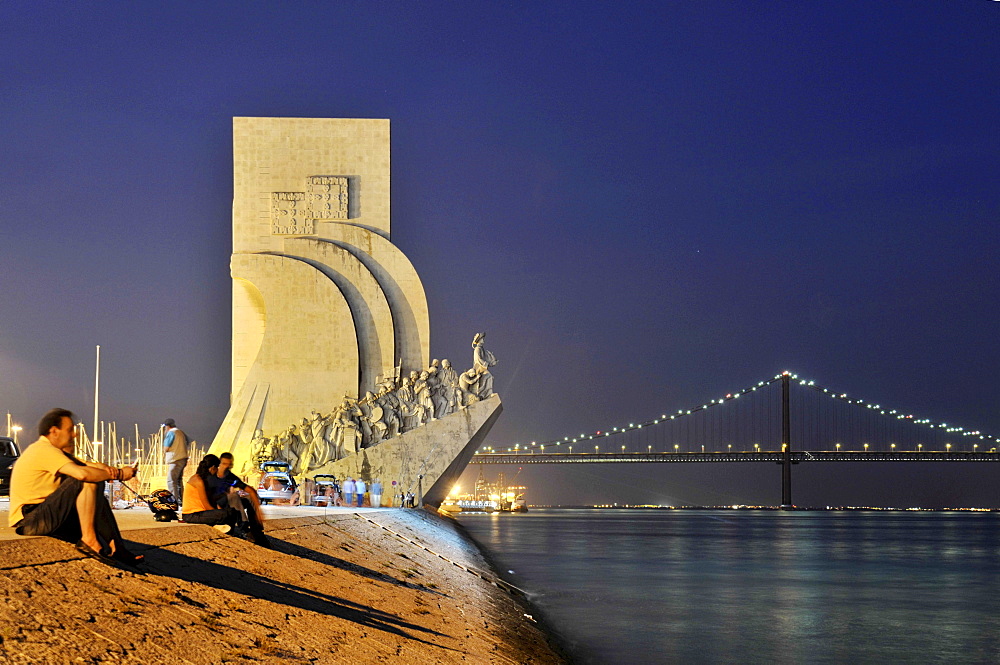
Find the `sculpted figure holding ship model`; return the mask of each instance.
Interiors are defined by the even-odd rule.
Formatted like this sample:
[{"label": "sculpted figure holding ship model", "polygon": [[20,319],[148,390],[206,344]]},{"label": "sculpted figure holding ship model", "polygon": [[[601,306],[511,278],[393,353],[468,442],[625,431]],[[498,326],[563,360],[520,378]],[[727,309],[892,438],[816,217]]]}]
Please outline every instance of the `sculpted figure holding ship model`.
[{"label": "sculpted figure holding ship model", "polygon": [[480,399],[484,399],[493,395],[493,377],[489,370],[489,368],[497,364],[497,360],[495,356],[485,348],[485,339],[486,335],[484,332],[476,333],[472,343],[473,351],[473,368],[478,375],[477,396]]}]

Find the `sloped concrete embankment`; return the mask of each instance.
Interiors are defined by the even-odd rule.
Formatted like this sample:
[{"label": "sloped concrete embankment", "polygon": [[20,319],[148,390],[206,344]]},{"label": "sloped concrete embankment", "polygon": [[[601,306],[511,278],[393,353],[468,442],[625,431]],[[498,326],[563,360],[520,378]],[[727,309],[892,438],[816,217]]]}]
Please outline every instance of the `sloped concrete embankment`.
[{"label": "sloped concrete embankment", "polygon": [[270,521],[267,528],[275,549],[264,549],[203,526],[191,525],[126,532],[126,537],[148,561],[138,572],[117,569],[81,556],[71,545],[46,537],[0,542],[0,663],[249,663],[253,662],[320,663],[555,663],[565,662],[545,634],[526,614],[532,613],[522,597],[494,576],[480,552],[449,520],[416,510],[389,510]]}]

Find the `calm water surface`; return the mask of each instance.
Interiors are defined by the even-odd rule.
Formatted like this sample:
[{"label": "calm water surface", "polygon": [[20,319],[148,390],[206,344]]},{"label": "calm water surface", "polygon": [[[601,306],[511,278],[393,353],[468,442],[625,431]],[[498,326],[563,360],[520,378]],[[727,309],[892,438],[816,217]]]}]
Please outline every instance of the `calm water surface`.
[{"label": "calm water surface", "polygon": [[503,569],[505,579],[527,590],[549,624],[566,640],[577,663],[1000,663],[1000,515],[991,513],[817,512],[536,509],[527,514],[460,515],[460,521]]}]

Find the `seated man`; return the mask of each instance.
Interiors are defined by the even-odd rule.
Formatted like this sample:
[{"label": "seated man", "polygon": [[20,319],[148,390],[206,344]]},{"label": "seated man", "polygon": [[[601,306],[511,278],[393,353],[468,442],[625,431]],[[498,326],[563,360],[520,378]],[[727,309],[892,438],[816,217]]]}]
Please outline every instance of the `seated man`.
[{"label": "seated man", "polygon": [[211,525],[224,533],[229,533],[231,529],[237,525],[239,518],[236,510],[227,506],[220,508],[215,505],[210,497],[217,474],[220,461],[215,455],[207,454],[200,462],[195,473],[188,481],[185,487],[185,501],[182,507],[183,520],[187,523]]},{"label": "seated man", "polygon": [[130,565],[138,565],[144,557],[130,552],[126,549],[110,506],[102,493],[105,480],[129,480],[136,475],[136,467],[111,467],[95,462],[84,463],[73,456],[76,433],[73,412],[63,409],[51,409],[39,422],[39,439],[30,445],[14,466],[11,481],[9,523],[19,535],[48,535],[75,543],[79,552],[100,560],[112,559]]},{"label": "seated man", "polygon": [[232,471],[234,460],[232,453],[224,452],[219,457],[219,466],[214,478],[209,478],[206,483],[212,504],[220,508],[231,507],[236,510],[242,527],[246,527],[256,544],[269,547],[269,542],[263,531],[264,518],[259,497],[255,489],[242,481]]}]

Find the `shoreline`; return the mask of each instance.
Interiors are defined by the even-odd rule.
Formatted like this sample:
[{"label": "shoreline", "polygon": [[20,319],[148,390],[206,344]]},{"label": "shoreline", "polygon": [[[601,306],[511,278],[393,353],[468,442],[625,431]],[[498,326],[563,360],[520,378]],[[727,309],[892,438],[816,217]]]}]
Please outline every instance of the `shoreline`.
[{"label": "shoreline", "polygon": [[[544,610],[532,601],[531,592],[506,582],[515,588],[526,604],[532,611],[533,620],[542,630],[547,637],[552,648],[567,664],[573,662],[571,640],[564,634],[557,629],[551,619]],[[453,522],[457,530],[471,543],[476,547],[480,555],[497,577],[504,578],[501,572],[503,568],[485,546],[473,537],[456,516],[447,514],[440,516]]]},{"label": "shoreline", "polygon": [[541,664],[570,662],[557,636],[541,623],[530,601],[498,575],[495,566],[460,524],[423,510],[341,511],[317,516],[270,519],[265,529],[275,549],[261,548],[198,524],[124,531],[129,547],[146,555],[147,563],[136,572],[111,567],[80,555],[71,544],[49,538],[20,538],[0,542],[0,661],[15,663],[99,662],[118,663],[238,663],[283,662],[352,663],[363,662]]}]

